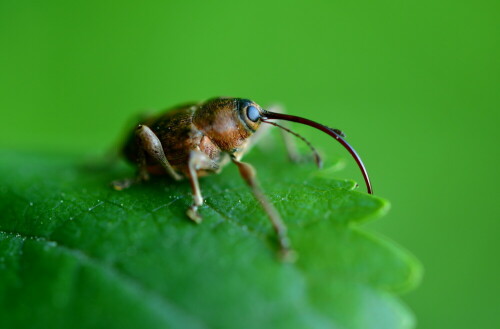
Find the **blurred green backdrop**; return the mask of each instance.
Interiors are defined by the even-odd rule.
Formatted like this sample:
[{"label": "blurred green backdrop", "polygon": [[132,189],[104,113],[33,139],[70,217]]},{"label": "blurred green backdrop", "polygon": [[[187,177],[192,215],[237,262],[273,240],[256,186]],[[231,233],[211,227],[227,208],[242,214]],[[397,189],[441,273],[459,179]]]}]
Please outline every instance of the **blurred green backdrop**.
[{"label": "blurred green backdrop", "polygon": [[[420,328],[494,328],[500,304],[498,278],[500,274],[498,231],[498,145],[500,66],[500,6],[497,1],[458,2],[454,1],[307,1],[119,1],[26,1],[0,0],[0,110],[3,126],[0,132],[0,147],[12,149],[97,154],[112,145],[130,117],[144,109],[160,109],[177,103],[220,95],[251,98],[263,105],[281,101],[292,114],[301,115],[344,130],[365,161],[371,173],[376,194],[391,201],[393,208],[387,217],[371,225],[407,247],[423,262],[426,271],[422,287],[403,297],[416,314]],[[348,156],[336,143],[307,128],[298,128],[329,156]],[[363,181],[351,159],[342,175]]]}]

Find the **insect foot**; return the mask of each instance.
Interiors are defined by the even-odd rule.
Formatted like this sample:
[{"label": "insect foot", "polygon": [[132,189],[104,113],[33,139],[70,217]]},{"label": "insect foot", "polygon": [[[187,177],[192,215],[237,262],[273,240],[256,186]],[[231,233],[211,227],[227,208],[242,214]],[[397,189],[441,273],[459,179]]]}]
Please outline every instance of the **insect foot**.
[{"label": "insect foot", "polygon": [[111,185],[115,190],[120,191],[128,188],[134,184],[134,179],[124,179],[120,180],[116,180],[112,182],[111,181]]},{"label": "insect foot", "polygon": [[279,258],[282,262],[289,263],[293,263],[297,261],[298,257],[298,255],[296,251],[291,249],[281,249],[279,253]]},{"label": "insect foot", "polygon": [[199,214],[197,210],[198,206],[192,205],[193,206],[189,207],[186,213],[189,218],[194,222],[197,224],[199,224],[202,222],[202,218]]}]

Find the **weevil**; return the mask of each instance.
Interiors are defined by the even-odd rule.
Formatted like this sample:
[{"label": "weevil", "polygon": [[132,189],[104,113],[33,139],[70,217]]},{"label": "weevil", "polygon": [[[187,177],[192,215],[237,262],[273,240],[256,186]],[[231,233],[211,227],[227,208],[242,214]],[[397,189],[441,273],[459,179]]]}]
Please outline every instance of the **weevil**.
[{"label": "weevil", "polygon": [[321,159],[315,149],[306,139],[287,128],[271,120],[285,120],[311,126],[328,134],[342,144],[350,153],[357,163],[362,173],[369,193],[373,193],[368,173],[361,159],[356,152],[345,140],[341,131],[301,117],[266,110],[251,100],[240,98],[215,98],[204,102],[187,104],[176,107],[164,113],[141,121],[129,135],[123,147],[122,152],[126,158],[137,166],[137,174],[135,178],[116,181],[112,183],[114,189],[121,190],[135,183],[149,180],[151,174],[166,174],[175,180],[188,179],[191,187],[193,200],[186,213],[188,218],[198,224],[203,220],[197,210],[204,202],[200,188],[198,178],[204,176],[220,172],[223,167],[231,161],[237,166],[240,174],[267,215],[275,232],[279,246],[280,255],[285,259],[293,259],[295,254],[288,236],[286,226],[278,212],[259,187],[254,168],[250,164],[240,161],[254,141],[261,124],[271,124],[302,139],[313,150],[316,162],[321,167]]}]

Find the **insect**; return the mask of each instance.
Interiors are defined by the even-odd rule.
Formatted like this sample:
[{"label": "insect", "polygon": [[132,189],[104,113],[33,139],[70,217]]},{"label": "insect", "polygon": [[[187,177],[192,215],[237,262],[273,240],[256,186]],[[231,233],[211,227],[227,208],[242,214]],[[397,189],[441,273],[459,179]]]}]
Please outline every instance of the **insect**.
[{"label": "insect", "polygon": [[130,134],[123,147],[122,151],[128,160],[136,164],[138,170],[135,178],[116,181],[111,184],[117,190],[125,189],[133,184],[149,180],[151,174],[166,174],[175,180],[188,179],[191,186],[193,199],[192,204],[187,210],[187,216],[196,223],[200,223],[202,219],[197,210],[203,203],[203,198],[197,178],[218,172],[231,160],[238,168],[240,174],[267,215],[275,231],[279,246],[279,254],[285,259],[293,259],[295,254],[287,234],[287,229],[278,212],[259,187],[254,168],[249,164],[241,161],[242,157],[249,149],[262,124],[269,124],[279,127],[301,139],[313,150],[317,164],[321,167],[321,159],[310,143],[301,136],[287,128],[271,120],[286,120],[311,126],[328,134],[342,144],[355,159],[363,175],[369,193],[373,194],[368,174],[362,161],[355,151],[344,139],[341,131],[304,118],[281,113],[267,111],[251,100],[239,98],[215,98],[204,102],[187,104],[177,107],[157,116],[141,121]]}]

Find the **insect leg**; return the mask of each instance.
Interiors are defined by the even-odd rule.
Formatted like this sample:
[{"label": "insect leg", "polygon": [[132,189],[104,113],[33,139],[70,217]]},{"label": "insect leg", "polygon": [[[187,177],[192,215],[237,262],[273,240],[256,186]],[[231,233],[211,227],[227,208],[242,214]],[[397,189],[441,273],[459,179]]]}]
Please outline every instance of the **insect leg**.
[{"label": "insect leg", "polygon": [[[317,164],[321,162],[319,155],[311,144],[304,138],[298,134],[289,130],[288,124],[280,121],[280,130],[288,157],[291,162],[297,163],[310,162],[315,160]],[[300,153],[294,139],[291,135],[294,135],[298,138],[303,140],[309,147],[314,153],[312,158],[310,155],[304,155]],[[274,112],[286,114],[286,110],[281,106],[277,105],[270,108],[270,110]]]},{"label": "insect leg", "polygon": [[[139,145],[141,150],[155,160],[160,163],[165,170],[170,176],[176,180],[180,180],[181,176],[176,173],[168,161],[164,153],[162,145],[159,139],[149,127],[145,125],[139,125],[136,130],[135,134]],[[145,168],[145,162],[142,167]]]},{"label": "insect leg", "polygon": [[146,163],[146,156],[143,148],[139,147],[136,158],[137,172],[136,177],[132,178],[128,178],[114,181],[111,184],[114,189],[119,191],[128,188],[133,185],[139,183],[147,181],[150,179],[149,172],[148,174]]},{"label": "insect leg", "polygon": [[202,220],[201,216],[197,212],[198,207],[203,204],[203,199],[199,185],[198,179],[197,170],[201,168],[205,168],[211,165],[213,161],[208,158],[205,154],[197,150],[192,150],[189,155],[188,166],[189,179],[192,190],[193,196],[193,203],[187,211],[187,216],[196,223],[200,223]]},{"label": "insect leg", "polygon": [[119,162],[123,154],[123,146],[127,143],[130,136],[130,131],[132,131],[134,126],[137,126],[137,122],[143,122],[150,118],[153,114],[146,112],[144,112],[138,115],[125,125],[124,134],[120,138],[116,139],[110,148],[97,158],[91,158],[83,164],[83,168],[87,170],[94,171],[98,171],[109,170],[115,167]]},{"label": "insect leg", "polygon": [[272,224],[277,237],[280,249],[280,254],[283,259],[287,261],[294,261],[296,257],[296,253],[292,250],[290,241],[287,232],[287,228],[278,212],[272,204],[268,200],[260,188],[256,176],[256,171],[250,164],[239,161],[234,158],[232,160],[238,167],[240,174],[252,191],[257,201],[259,202],[266,213]]},{"label": "insect leg", "polygon": [[181,179],[181,176],[175,172],[169,163],[164,153],[163,148],[159,139],[149,127],[145,125],[138,125],[135,131],[135,138],[138,146],[136,162],[137,162],[138,172],[137,177],[114,181],[112,183],[113,188],[117,190],[122,190],[128,188],[134,184],[149,180],[149,174],[147,170],[146,158],[146,154],[160,163],[167,173],[176,180]]},{"label": "insect leg", "polygon": [[153,114],[151,110],[147,110],[135,116],[126,122],[123,129],[124,133],[117,139],[114,142],[110,148],[106,150],[101,161],[102,163],[99,167],[95,166],[94,167],[101,170],[108,168],[114,167],[118,163],[122,156],[123,147],[128,141],[130,136],[130,132],[136,127],[138,122],[141,123],[146,121],[151,118]]}]

